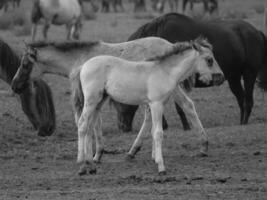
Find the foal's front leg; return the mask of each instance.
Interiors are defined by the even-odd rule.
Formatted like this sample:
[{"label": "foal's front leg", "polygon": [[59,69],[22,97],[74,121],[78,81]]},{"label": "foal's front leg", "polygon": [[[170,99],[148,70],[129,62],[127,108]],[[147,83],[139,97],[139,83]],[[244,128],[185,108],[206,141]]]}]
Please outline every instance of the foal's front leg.
[{"label": "foal's front leg", "polygon": [[141,148],[143,140],[145,135],[144,134],[146,133],[149,126],[150,114],[150,110],[148,106],[145,106],[145,113],[143,123],[141,128],[131,148],[127,155],[127,159],[133,159],[137,152],[139,152]]},{"label": "foal's front leg", "polygon": [[[152,132],[153,142],[152,153],[152,157],[158,165],[158,171],[160,175],[162,175],[166,173],[163,159],[162,152],[163,131],[162,124],[163,107],[163,103],[161,102],[152,102],[154,103],[150,103],[150,106],[152,118]],[[153,150],[154,151],[154,159],[153,157]]]},{"label": "foal's front leg", "polygon": [[208,150],[208,137],[196,112],[195,107],[193,102],[185,93],[180,87],[181,86],[177,86],[177,88],[174,93],[174,97],[175,101],[179,104],[186,114],[190,121],[194,129],[200,134],[201,140],[201,146],[202,144],[200,151],[202,156],[207,156]]}]

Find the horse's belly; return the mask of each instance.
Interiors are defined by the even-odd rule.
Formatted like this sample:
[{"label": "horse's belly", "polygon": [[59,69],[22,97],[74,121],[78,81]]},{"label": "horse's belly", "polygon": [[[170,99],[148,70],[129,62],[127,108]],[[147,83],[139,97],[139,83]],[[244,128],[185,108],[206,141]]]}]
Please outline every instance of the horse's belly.
[{"label": "horse's belly", "polygon": [[106,85],[106,90],[110,97],[115,100],[122,103],[133,105],[138,105],[143,104],[148,102],[146,81],[147,80],[134,77],[112,76],[114,77],[109,77],[109,78]]}]

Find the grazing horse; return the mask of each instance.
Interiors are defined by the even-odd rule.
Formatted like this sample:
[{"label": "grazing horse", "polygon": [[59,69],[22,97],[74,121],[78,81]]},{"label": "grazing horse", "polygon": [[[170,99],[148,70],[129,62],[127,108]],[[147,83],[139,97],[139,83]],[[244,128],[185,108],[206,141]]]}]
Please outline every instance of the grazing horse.
[{"label": "grazing horse", "polygon": [[[35,129],[36,129],[39,136],[47,136],[51,135],[54,131],[56,126],[55,115],[55,111],[51,91],[49,87],[43,80],[39,79],[33,79],[29,80],[25,80],[24,87],[20,88],[19,97],[21,101],[21,105],[24,112],[32,124]],[[20,58],[4,41],[0,40],[0,78],[10,85],[15,74],[20,64]]]},{"label": "grazing horse", "polygon": [[51,24],[58,25],[66,25],[67,35],[67,39],[79,39],[82,26],[82,10],[81,6],[82,0],[34,0],[31,16],[31,20],[33,24],[31,37],[34,42],[37,29],[37,25],[40,20],[43,19],[45,20],[43,30],[43,35],[44,39],[47,39],[47,32]]},{"label": "grazing horse", "polygon": [[[129,40],[133,40],[144,37],[155,36],[163,38],[173,43],[180,41],[185,41],[196,38],[197,36],[201,35],[207,38],[213,46],[214,55],[224,73],[225,77],[228,81],[230,88],[237,100],[240,110],[240,124],[247,124],[253,105],[253,95],[254,85],[258,74],[259,76],[259,81],[263,84],[264,78],[262,77],[267,77],[267,40],[265,35],[248,23],[240,20],[214,20],[201,22],[180,14],[170,13],[155,19],[142,26],[134,33],[129,38]],[[116,109],[119,109],[123,115],[118,118],[122,119],[121,123],[129,130],[131,127],[134,115],[137,109],[137,106],[128,106],[124,105]],[[176,104],[177,113],[184,115],[182,109]],[[205,87],[205,85],[196,82],[195,87]],[[240,83],[242,78],[244,85]]]},{"label": "grazing horse", "polygon": [[[76,41],[68,42],[35,42],[28,44],[28,49],[32,48],[37,50],[36,66],[39,70],[34,74],[43,73],[51,73],[66,77],[68,78],[72,70],[76,68],[87,60],[97,55],[111,55],[129,60],[137,61],[144,60],[152,56],[160,55],[172,47],[171,43],[163,39],[156,37],[149,37],[145,38],[123,43],[106,43],[101,41],[91,42],[80,42]],[[25,80],[29,79],[32,69],[32,65],[21,65],[25,67],[20,68],[13,79],[12,86],[13,90],[16,91],[24,88]],[[75,114],[77,120],[82,112],[84,101],[83,96],[75,95],[74,93],[73,98],[74,106],[76,111]],[[119,109],[123,107],[120,103],[114,102],[115,107],[118,111],[118,116],[123,116]],[[81,81],[77,80],[76,81],[72,81],[73,87],[79,87]],[[119,123],[122,121],[120,118],[118,124],[119,128],[125,131],[123,124]]]}]

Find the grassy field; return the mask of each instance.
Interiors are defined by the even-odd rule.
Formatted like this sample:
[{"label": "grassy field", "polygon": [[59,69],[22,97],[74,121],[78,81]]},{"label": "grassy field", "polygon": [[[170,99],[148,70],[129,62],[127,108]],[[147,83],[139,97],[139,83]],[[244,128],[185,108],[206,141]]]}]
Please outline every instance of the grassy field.
[{"label": "grassy field", "polygon": [[[168,173],[165,177],[158,177],[156,166],[151,160],[151,137],[147,136],[142,150],[133,162],[124,161],[125,154],[133,141],[142,121],[142,115],[139,109],[134,122],[134,133],[123,134],[118,132],[116,125],[116,114],[113,108],[106,105],[101,113],[103,120],[105,147],[110,154],[104,156],[96,175],[81,177],[77,175],[78,166],[76,162],[77,146],[77,135],[70,104],[69,83],[67,79],[47,74],[44,78],[52,88],[55,103],[57,118],[57,128],[53,136],[46,138],[38,138],[21,109],[17,99],[12,93],[8,85],[0,80],[0,199],[6,200],[21,199],[51,199],[60,200],[77,199],[81,200],[96,199],[123,199],[204,199],[257,199],[262,200],[267,198],[267,102],[260,90],[256,86],[254,95],[255,104],[248,126],[239,126],[239,110],[237,103],[226,82],[219,87],[194,90],[190,95],[194,101],[200,118],[208,134],[210,141],[209,158],[200,158],[193,155],[198,152],[199,144],[199,136],[193,131],[183,131],[178,117],[175,113],[174,105],[168,104],[165,112],[170,128],[165,132],[163,150],[166,168]],[[152,12],[150,7],[148,12],[138,15],[132,12],[133,8],[132,4],[126,4],[126,13],[96,13],[96,19],[85,22],[82,36],[82,40],[101,40],[109,42],[123,42],[140,26],[159,14]],[[225,18],[241,18],[251,23],[257,28],[262,29],[263,17],[262,8],[267,7],[267,0],[225,0],[220,2],[220,10],[219,15]],[[16,26],[0,31],[0,37],[18,51],[22,51],[24,42],[30,40],[30,36],[26,34],[16,34]],[[55,40],[65,40],[65,28],[52,26],[48,34],[49,38]],[[23,0],[22,5],[23,12],[18,15],[24,15],[28,21],[32,0]],[[199,4],[195,10],[199,16],[202,9]],[[0,27],[2,17],[4,13],[0,12]],[[37,37],[42,38],[39,30]]]}]

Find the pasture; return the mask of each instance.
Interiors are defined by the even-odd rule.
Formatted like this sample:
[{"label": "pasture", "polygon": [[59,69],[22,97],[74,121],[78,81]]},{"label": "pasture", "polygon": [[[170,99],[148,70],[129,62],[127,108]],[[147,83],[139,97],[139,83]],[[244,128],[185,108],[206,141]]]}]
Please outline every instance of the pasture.
[{"label": "pasture", "polygon": [[[12,93],[8,85],[0,80],[0,199],[7,200],[12,199],[51,199],[56,200],[79,199],[83,200],[94,199],[143,199],[260,199],[267,199],[267,99],[256,86],[254,94],[255,99],[253,111],[247,126],[239,126],[239,109],[237,103],[226,82],[222,86],[203,89],[196,89],[188,95],[193,99],[200,118],[207,132],[210,141],[209,156],[202,158],[195,156],[199,148],[199,136],[193,131],[183,131],[179,118],[172,103],[168,104],[164,113],[169,123],[169,129],[164,133],[163,150],[167,175],[162,177],[157,176],[157,169],[151,159],[151,135],[147,134],[143,147],[134,160],[130,162],[125,160],[125,154],[130,147],[141,125],[143,117],[143,110],[139,109],[134,122],[134,133],[119,133],[117,127],[115,110],[107,104],[101,112],[103,122],[104,140],[106,152],[103,157],[102,163],[97,166],[98,171],[96,175],[77,176],[78,166],[76,162],[77,150],[77,130],[75,124],[70,102],[70,92],[68,80],[57,76],[47,75],[44,77],[53,91],[57,118],[57,127],[55,132],[51,137],[41,138],[36,135],[21,109],[17,99]],[[126,13],[96,13],[96,19],[84,22],[81,40],[102,40],[108,42],[119,42],[126,41],[130,34],[158,14],[150,12],[149,1],[147,5],[149,12],[140,14],[133,13],[133,5],[125,3]],[[220,2],[219,8],[221,16],[233,18],[242,18],[262,30],[263,15],[262,8],[267,6],[267,0],[225,0]],[[23,51],[24,41],[30,41],[30,35],[24,35],[18,36],[13,29],[0,30],[0,37],[15,49]],[[52,26],[48,33],[48,38],[58,40],[65,40],[65,28]],[[23,0],[21,6],[29,16],[32,0]],[[37,39],[41,38],[40,29],[37,34]],[[196,6],[197,13],[201,10],[201,6]]]}]

